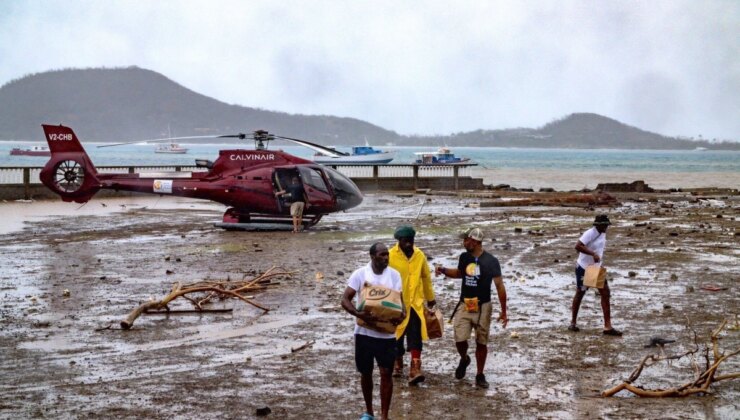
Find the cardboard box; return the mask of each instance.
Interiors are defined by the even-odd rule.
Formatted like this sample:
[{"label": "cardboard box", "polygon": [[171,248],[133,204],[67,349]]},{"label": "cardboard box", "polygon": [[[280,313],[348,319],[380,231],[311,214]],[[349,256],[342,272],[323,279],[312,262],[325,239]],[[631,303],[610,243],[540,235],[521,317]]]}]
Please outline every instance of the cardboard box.
[{"label": "cardboard box", "polygon": [[400,292],[381,286],[374,286],[366,282],[359,296],[357,309],[361,311],[365,310],[381,320],[373,325],[369,325],[359,318],[357,318],[357,325],[380,332],[389,333],[395,333],[397,327],[389,321],[400,316],[402,312],[402,305]]},{"label": "cardboard box", "polygon": [[584,286],[588,287],[603,288],[606,280],[606,268],[595,264],[586,267],[583,283],[584,281]]}]

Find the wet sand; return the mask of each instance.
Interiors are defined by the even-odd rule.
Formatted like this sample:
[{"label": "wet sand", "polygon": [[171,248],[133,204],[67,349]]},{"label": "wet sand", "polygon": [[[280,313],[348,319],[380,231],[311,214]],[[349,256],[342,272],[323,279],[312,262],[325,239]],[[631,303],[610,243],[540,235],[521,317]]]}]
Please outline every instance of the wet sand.
[{"label": "wet sand", "polygon": [[[368,260],[367,248],[378,239],[392,245],[392,231],[400,223],[413,223],[418,231],[417,242],[432,263],[454,264],[462,248],[456,234],[470,225],[482,227],[488,234],[483,246],[500,259],[509,298],[509,327],[494,327],[486,373],[491,389],[475,389],[471,366],[463,381],[453,379],[457,358],[451,336],[425,343],[424,367],[428,379],[418,388],[396,379],[391,418],[739,418],[740,380],[718,382],[712,394],[682,399],[638,399],[623,393],[605,400],[599,393],[627,378],[642,357],[657,350],[642,348],[655,335],[678,340],[665,348],[671,355],[693,347],[686,319],[703,339],[724,318],[740,313],[737,225],[739,201],[737,195],[698,200],[688,195],[621,197],[622,206],[598,209],[548,207],[482,208],[467,205],[480,200],[435,196],[375,194],[351,212],[328,216],[308,232],[296,235],[286,232],[228,232],[210,226],[220,219],[224,207],[215,203],[152,197],[94,200],[80,210],[57,202],[20,203],[30,215],[0,235],[0,333],[1,417],[253,418],[257,408],[271,407],[271,418],[358,418],[364,408],[353,360],[352,318],[340,308],[339,301],[350,273]],[[139,303],[166,294],[174,281],[193,282],[207,278],[224,279],[267,270],[276,265],[298,273],[255,298],[272,310],[267,314],[238,301],[215,302],[214,307],[233,308],[232,314],[141,316],[130,331],[95,329],[120,322]],[[614,325],[626,332],[623,338],[603,337],[599,298],[589,291],[580,310],[580,333],[567,332],[573,290],[574,243],[598,212],[608,212],[614,224],[610,229],[606,259],[612,295]],[[640,378],[644,386],[665,387],[693,379],[690,362],[684,360],[647,369]],[[450,315],[459,292],[459,281],[437,277],[433,282],[443,313]],[[726,350],[740,347],[740,331],[727,331],[721,342]],[[0,218],[16,220],[20,208],[0,203]],[[727,373],[740,370],[740,360],[734,358],[720,371]],[[700,289],[706,282],[727,288],[717,293]],[[309,342],[314,344],[296,353],[290,350]],[[172,308],[188,308],[184,301]]]}]

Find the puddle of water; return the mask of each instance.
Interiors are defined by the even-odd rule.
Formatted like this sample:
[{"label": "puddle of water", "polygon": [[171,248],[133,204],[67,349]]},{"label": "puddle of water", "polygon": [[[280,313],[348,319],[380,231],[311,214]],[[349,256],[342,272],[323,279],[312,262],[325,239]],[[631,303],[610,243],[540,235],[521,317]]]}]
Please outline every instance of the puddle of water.
[{"label": "puddle of water", "polygon": [[148,209],[153,210],[189,209],[222,211],[226,208],[221,204],[200,200],[196,200],[180,197],[133,196],[129,197],[94,198],[84,205],[53,200],[45,201],[17,202],[0,202],[0,220],[4,220],[0,227],[0,234],[6,234],[22,230],[27,222],[41,221],[58,218],[61,224],[66,217],[92,216],[104,216],[119,212]]}]

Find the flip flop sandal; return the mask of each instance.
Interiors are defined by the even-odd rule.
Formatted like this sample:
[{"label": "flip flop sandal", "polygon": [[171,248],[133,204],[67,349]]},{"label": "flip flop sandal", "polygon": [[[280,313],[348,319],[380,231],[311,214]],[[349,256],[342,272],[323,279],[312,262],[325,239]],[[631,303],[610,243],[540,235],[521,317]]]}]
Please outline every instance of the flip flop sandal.
[{"label": "flip flop sandal", "polygon": [[613,328],[609,330],[604,330],[603,333],[604,335],[615,336],[620,336],[624,335],[619,331]]}]

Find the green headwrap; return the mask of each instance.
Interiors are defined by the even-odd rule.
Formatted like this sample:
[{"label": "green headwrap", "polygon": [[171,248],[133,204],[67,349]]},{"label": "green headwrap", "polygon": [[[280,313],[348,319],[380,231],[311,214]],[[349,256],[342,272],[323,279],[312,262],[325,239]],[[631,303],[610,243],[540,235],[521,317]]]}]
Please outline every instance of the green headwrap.
[{"label": "green headwrap", "polygon": [[394,236],[395,239],[406,238],[414,238],[416,233],[413,227],[412,227],[408,225],[403,225],[398,227],[395,231]]}]

